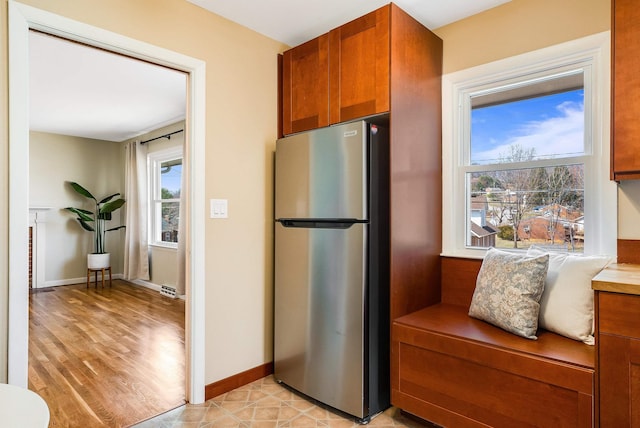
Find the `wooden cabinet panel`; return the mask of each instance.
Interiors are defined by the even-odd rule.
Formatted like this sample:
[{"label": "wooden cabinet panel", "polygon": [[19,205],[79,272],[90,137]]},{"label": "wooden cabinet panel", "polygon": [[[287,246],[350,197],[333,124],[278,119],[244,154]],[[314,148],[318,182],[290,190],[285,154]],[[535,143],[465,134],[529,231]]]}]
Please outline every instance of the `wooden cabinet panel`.
[{"label": "wooden cabinet panel", "polygon": [[630,426],[635,427],[640,427],[640,340],[630,340],[630,363],[629,367],[630,397],[629,399],[630,403],[630,413],[631,421]]},{"label": "wooden cabinet panel", "polygon": [[330,120],[332,124],[389,111],[389,58],[390,44],[389,31],[390,21],[389,17],[390,5],[381,8],[331,31],[329,35],[330,69]]},{"label": "wooden cabinet panel", "polygon": [[612,179],[618,180],[625,179],[640,179],[640,10],[636,0],[612,0],[613,27],[613,52],[612,113]]},{"label": "wooden cabinet panel", "polygon": [[442,176],[441,143],[441,104],[442,40],[395,5],[391,3],[391,52],[390,90],[391,134],[391,263],[392,267],[391,285],[394,296],[390,313],[395,318],[440,301],[439,272],[442,235],[442,219],[441,215],[442,187],[436,187]]},{"label": "wooden cabinet panel", "polygon": [[640,338],[640,317],[637,316],[640,312],[640,296],[634,296],[625,294],[604,292],[599,294],[599,329],[600,333],[609,333],[629,337]]},{"label": "wooden cabinet panel", "polygon": [[600,334],[599,353],[600,366],[598,371],[599,385],[599,415],[601,427],[629,427],[629,421],[629,339],[622,337],[605,334]]},{"label": "wooden cabinet panel", "polygon": [[284,52],[282,76],[283,86],[283,133],[287,135],[292,133],[329,126],[329,80],[328,33],[317,38]]},{"label": "wooden cabinet panel", "polygon": [[600,391],[600,426],[604,428],[611,427],[640,427],[640,340],[631,338],[606,334],[600,334],[600,356],[601,362],[599,370]]},{"label": "wooden cabinet panel", "polygon": [[604,428],[611,427],[640,427],[640,322],[637,315],[640,310],[640,296],[636,295],[597,291],[597,306],[596,320],[597,326],[598,378],[599,426]]}]

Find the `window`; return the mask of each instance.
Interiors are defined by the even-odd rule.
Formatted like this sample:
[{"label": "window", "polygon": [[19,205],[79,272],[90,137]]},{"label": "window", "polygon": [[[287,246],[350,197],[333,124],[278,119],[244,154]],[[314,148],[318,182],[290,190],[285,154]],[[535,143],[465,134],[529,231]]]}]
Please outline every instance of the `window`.
[{"label": "window", "polygon": [[470,126],[469,139],[463,143],[469,147],[469,157],[461,167],[466,176],[466,204],[469,218],[466,247],[526,248],[534,244],[581,253],[584,247],[584,182],[585,146],[589,146],[584,130],[585,116],[591,113],[584,108],[584,69],[579,69],[568,73],[520,82],[516,87],[494,88],[489,92],[470,93]]},{"label": "window", "polygon": [[151,201],[150,206],[150,217],[149,222],[150,228],[151,244],[172,247],[177,247],[179,219],[182,170],[182,149],[178,148],[149,154],[150,188]]},{"label": "window", "polygon": [[534,245],[562,251],[615,254],[617,216],[614,184],[609,181],[608,66],[608,32],[446,76],[443,80],[443,174],[444,198],[443,253],[451,255],[483,256],[485,248],[524,249]]}]

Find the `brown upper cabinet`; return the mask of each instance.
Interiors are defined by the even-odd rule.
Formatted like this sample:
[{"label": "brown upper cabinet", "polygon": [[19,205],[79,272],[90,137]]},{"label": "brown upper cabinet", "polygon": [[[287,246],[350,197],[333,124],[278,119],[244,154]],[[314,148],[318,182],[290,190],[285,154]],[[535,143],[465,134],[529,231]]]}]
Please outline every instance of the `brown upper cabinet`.
[{"label": "brown upper cabinet", "polygon": [[282,78],[283,83],[282,90],[282,96],[284,101],[282,107],[283,120],[282,127],[285,135],[306,130],[329,126],[329,61],[328,56],[329,50],[328,43],[329,37],[327,33],[283,53]]},{"label": "brown upper cabinet", "polygon": [[612,43],[612,129],[611,152],[611,178],[615,180],[640,179],[640,10],[636,0],[612,0],[612,30],[613,34]]},{"label": "brown upper cabinet", "polygon": [[283,134],[288,134],[317,128],[389,111],[390,107],[390,13],[392,5],[387,5],[335,29],[317,38],[284,52],[282,77],[283,83]]},{"label": "brown upper cabinet", "polygon": [[330,85],[329,99],[331,124],[339,123],[362,117],[389,111],[389,99],[390,7],[386,6],[333,30],[329,33]]}]

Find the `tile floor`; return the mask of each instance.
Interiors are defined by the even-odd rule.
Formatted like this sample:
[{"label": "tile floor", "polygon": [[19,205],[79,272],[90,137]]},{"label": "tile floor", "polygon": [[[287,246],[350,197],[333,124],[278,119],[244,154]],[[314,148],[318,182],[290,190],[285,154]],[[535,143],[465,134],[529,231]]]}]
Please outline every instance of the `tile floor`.
[{"label": "tile floor", "polygon": [[[133,428],[224,428],[228,427],[255,428],[274,428],[313,427],[348,428],[361,426],[355,421],[308,400],[275,382],[272,375],[259,380],[212,399],[200,405],[187,405],[171,411],[157,417],[135,425]],[[386,427],[431,428],[436,426],[423,422],[392,408],[370,420],[369,426],[380,428]]]}]

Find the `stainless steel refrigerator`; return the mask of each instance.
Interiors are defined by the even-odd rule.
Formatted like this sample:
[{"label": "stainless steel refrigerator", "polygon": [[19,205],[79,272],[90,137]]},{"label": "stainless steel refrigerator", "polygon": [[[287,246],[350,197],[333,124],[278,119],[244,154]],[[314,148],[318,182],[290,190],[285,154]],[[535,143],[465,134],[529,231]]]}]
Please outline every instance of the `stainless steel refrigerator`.
[{"label": "stainless steel refrigerator", "polygon": [[298,134],[277,140],[275,159],[275,242],[274,373],[275,379],[318,401],[351,415],[364,422],[390,405],[389,366],[389,148],[388,131],[385,127],[359,121]]}]

